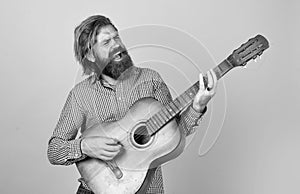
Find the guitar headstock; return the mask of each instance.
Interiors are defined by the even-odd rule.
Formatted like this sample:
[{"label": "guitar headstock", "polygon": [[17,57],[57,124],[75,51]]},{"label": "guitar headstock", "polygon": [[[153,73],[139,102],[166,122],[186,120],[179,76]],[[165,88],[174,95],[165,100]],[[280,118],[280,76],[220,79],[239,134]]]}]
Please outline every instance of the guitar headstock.
[{"label": "guitar headstock", "polygon": [[245,66],[248,61],[252,59],[254,59],[258,56],[260,56],[268,47],[269,49],[269,43],[267,39],[261,35],[258,35],[253,38],[249,39],[246,43],[242,44],[239,48],[233,51],[233,53],[226,59],[234,66]]}]

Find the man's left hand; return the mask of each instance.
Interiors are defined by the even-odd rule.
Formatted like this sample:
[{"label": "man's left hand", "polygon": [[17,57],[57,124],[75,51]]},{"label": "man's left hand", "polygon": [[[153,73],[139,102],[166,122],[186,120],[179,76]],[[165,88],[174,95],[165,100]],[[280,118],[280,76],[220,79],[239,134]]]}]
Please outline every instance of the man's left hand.
[{"label": "man's left hand", "polygon": [[203,112],[207,104],[214,95],[215,95],[217,86],[217,79],[216,75],[212,69],[211,69],[207,72],[208,84],[207,82],[207,87],[205,87],[204,80],[202,73],[199,74],[199,90],[196,95],[193,101],[193,108],[198,112]]}]

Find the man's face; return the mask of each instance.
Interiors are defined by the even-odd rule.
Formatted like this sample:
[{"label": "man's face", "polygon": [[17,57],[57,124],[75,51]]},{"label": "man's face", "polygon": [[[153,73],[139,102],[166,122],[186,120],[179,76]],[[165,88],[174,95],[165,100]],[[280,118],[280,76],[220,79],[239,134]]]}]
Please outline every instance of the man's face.
[{"label": "man's face", "polygon": [[115,79],[116,79],[128,68],[132,65],[132,61],[125,47],[120,38],[118,33],[110,24],[101,28],[96,38],[96,42],[93,46],[93,52],[95,59],[95,61],[100,71],[103,69],[102,73],[107,75]]}]

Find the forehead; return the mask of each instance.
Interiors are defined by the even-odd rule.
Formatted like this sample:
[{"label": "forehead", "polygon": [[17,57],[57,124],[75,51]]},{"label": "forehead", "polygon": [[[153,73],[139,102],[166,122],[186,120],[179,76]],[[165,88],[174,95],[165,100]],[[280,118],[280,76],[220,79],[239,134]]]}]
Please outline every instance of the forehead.
[{"label": "forehead", "polygon": [[106,26],[100,28],[96,37],[97,41],[100,41],[105,39],[110,38],[110,37],[115,35],[119,33],[115,30],[115,28],[110,25],[106,25]]}]

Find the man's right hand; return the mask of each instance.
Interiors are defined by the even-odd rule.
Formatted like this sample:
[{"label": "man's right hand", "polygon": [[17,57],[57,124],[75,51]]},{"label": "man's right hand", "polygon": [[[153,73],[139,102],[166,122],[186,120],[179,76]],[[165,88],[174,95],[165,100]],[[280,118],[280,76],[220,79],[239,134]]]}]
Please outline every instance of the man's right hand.
[{"label": "man's right hand", "polygon": [[84,137],[81,142],[81,147],[82,153],[87,155],[88,156],[93,158],[97,158],[105,161],[110,160],[112,160],[120,151],[122,147],[118,142],[118,140],[111,138],[99,136],[93,136],[89,137]]}]

